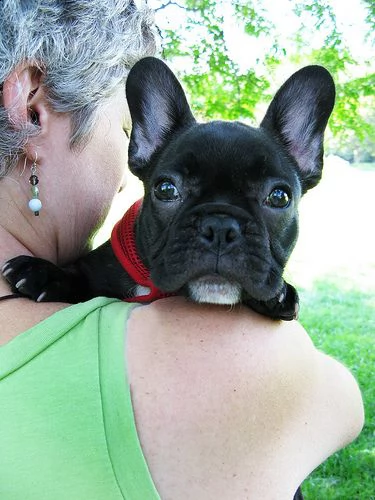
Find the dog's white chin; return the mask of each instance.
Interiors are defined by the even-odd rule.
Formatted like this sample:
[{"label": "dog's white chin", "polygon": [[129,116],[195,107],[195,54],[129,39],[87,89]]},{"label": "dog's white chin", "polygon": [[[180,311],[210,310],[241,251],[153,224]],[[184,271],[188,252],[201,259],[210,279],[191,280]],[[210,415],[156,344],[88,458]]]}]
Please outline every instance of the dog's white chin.
[{"label": "dog's white chin", "polygon": [[188,289],[189,295],[194,302],[203,303],[229,305],[233,305],[241,301],[241,286],[236,282],[229,281],[219,276],[212,276],[208,275],[196,279],[188,283]]}]

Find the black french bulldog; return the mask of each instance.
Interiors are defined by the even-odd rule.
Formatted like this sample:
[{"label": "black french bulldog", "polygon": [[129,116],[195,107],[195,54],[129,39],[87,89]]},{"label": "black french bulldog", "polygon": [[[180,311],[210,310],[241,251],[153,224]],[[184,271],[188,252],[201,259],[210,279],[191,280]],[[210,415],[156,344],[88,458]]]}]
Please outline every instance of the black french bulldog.
[{"label": "black french bulldog", "polygon": [[[335,92],[333,80],[327,70],[319,66],[307,66],[290,77],[274,97],[259,128],[254,128],[239,122],[215,121],[203,124],[197,123],[192,114],[182,87],[170,69],[159,59],[148,57],[138,62],[129,73],[126,90],[133,125],[129,144],[129,166],[131,171],[143,181],[145,193],[142,203],[132,215],[134,226],[127,221],[120,222],[111,242],[107,242],[70,266],[59,268],[44,260],[25,256],[12,259],[3,267],[3,274],[15,290],[35,300],[77,302],[101,295],[129,299],[143,295],[148,301],[166,294],[183,294],[195,301],[223,304],[243,303],[271,318],[289,320],[297,317],[298,295],[294,288],[282,279],[284,268],[296,242],[298,231],[298,204],[302,195],[320,181],[323,163],[323,134],[334,104]],[[148,275],[142,284],[132,272],[139,264]],[[133,245],[126,264],[120,264],[122,252]],[[162,294],[146,294],[152,286]]]}]

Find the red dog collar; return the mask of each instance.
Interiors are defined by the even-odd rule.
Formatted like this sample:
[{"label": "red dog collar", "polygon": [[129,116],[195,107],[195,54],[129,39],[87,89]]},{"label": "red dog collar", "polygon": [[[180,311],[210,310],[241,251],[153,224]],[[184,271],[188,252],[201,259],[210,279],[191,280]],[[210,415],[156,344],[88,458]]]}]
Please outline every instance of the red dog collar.
[{"label": "red dog collar", "polygon": [[143,200],[141,198],[131,206],[120,221],[117,222],[112,231],[111,238],[111,242],[112,248],[118,260],[129,275],[137,284],[149,288],[150,292],[148,294],[124,299],[127,302],[151,302],[155,300],[173,295],[170,293],[164,293],[153,284],[150,278],[150,273],[138,256],[136,247],[134,225]]}]

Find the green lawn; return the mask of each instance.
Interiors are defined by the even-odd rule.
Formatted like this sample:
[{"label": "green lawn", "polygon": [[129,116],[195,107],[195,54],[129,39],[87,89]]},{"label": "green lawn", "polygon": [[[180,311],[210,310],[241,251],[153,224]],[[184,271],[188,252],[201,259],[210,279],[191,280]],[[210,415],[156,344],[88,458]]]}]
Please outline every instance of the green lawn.
[{"label": "green lawn", "polygon": [[318,348],[343,362],[352,372],[359,382],[363,395],[366,411],[366,423],[361,435],[355,442],[333,456],[317,469],[303,485],[303,490],[306,500],[368,500],[375,499],[375,394],[374,373],[375,361],[374,338],[375,321],[374,314],[374,293],[362,292],[355,289],[350,289],[336,281],[320,281],[310,290],[300,291],[301,299],[301,321],[309,333]]}]

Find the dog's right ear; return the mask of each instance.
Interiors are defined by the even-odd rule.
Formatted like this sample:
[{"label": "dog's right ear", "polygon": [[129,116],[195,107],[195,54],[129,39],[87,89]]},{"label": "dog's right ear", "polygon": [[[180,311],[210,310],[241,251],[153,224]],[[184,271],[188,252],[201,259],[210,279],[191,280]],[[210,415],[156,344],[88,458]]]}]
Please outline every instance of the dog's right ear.
[{"label": "dog's right ear", "polygon": [[174,133],[195,122],[184,92],[178,80],[166,64],[160,60],[152,57],[148,57],[139,61],[134,65],[129,73],[126,86],[126,93],[132,121],[132,129],[129,146],[129,170],[140,178],[144,178],[144,171],[154,154],[161,150]]}]

